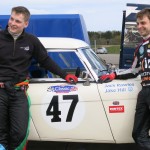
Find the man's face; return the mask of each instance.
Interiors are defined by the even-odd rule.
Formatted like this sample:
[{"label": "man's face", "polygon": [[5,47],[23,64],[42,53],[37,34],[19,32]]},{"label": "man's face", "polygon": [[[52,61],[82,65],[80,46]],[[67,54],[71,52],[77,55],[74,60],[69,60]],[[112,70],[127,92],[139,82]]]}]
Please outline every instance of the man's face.
[{"label": "man's face", "polygon": [[24,15],[22,14],[17,14],[16,12],[12,12],[8,22],[8,30],[12,33],[14,34],[18,34],[22,32],[24,28],[26,28],[28,25],[28,21],[25,21]]},{"label": "man's face", "polygon": [[143,18],[137,18],[137,27],[138,31],[141,36],[145,37],[149,35],[150,35],[150,21],[148,17],[146,16],[141,17]]}]

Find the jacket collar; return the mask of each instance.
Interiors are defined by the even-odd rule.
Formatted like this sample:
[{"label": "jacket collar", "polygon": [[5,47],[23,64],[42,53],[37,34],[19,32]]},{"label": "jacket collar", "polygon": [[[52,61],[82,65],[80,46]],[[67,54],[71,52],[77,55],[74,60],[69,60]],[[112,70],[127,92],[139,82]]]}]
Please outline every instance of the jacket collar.
[{"label": "jacket collar", "polygon": [[[6,35],[13,36],[9,33],[8,29],[8,25],[7,25],[4,31]],[[25,35],[25,30],[23,30],[23,31],[19,37],[21,37]]]},{"label": "jacket collar", "polygon": [[144,38],[143,39],[143,43],[150,40],[150,35]]}]

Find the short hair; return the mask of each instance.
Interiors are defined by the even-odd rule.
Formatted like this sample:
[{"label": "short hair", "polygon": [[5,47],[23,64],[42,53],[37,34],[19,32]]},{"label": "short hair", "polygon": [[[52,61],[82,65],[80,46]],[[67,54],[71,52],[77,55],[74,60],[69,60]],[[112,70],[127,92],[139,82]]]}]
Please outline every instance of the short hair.
[{"label": "short hair", "polygon": [[26,7],[20,6],[16,6],[18,7],[13,7],[11,11],[12,12],[16,12],[18,14],[23,14],[25,19],[25,21],[29,21],[30,17],[30,12]]},{"label": "short hair", "polygon": [[136,18],[143,18],[143,16],[147,16],[149,19],[150,21],[150,8],[145,8],[143,9],[137,13]]}]

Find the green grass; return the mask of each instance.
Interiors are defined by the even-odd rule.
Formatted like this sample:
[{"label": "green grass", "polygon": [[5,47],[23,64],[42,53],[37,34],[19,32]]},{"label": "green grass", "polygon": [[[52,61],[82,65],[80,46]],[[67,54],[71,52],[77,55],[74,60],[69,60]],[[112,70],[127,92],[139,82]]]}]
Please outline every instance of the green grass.
[{"label": "green grass", "polygon": [[107,46],[106,48],[108,49],[108,53],[111,54],[119,54],[120,52],[120,45],[113,45],[111,46]]}]

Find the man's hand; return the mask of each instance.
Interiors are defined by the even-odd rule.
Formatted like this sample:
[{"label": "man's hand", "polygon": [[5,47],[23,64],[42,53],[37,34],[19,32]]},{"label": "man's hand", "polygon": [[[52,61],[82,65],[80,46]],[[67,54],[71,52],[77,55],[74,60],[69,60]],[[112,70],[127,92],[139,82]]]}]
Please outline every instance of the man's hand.
[{"label": "man's hand", "polygon": [[65,80],[69,83],[76,84],[74,83],[78,82],[78,79],[75,75],[71,74],[67,74],[69,75],[66,75]]},{"label": "man's hand", "polygon": [[99,82],[102,83],[106,83],[111,81],[115,79],[116,75],[115,73],[110,73],[112,74],[106,74],[99,77]]}]

